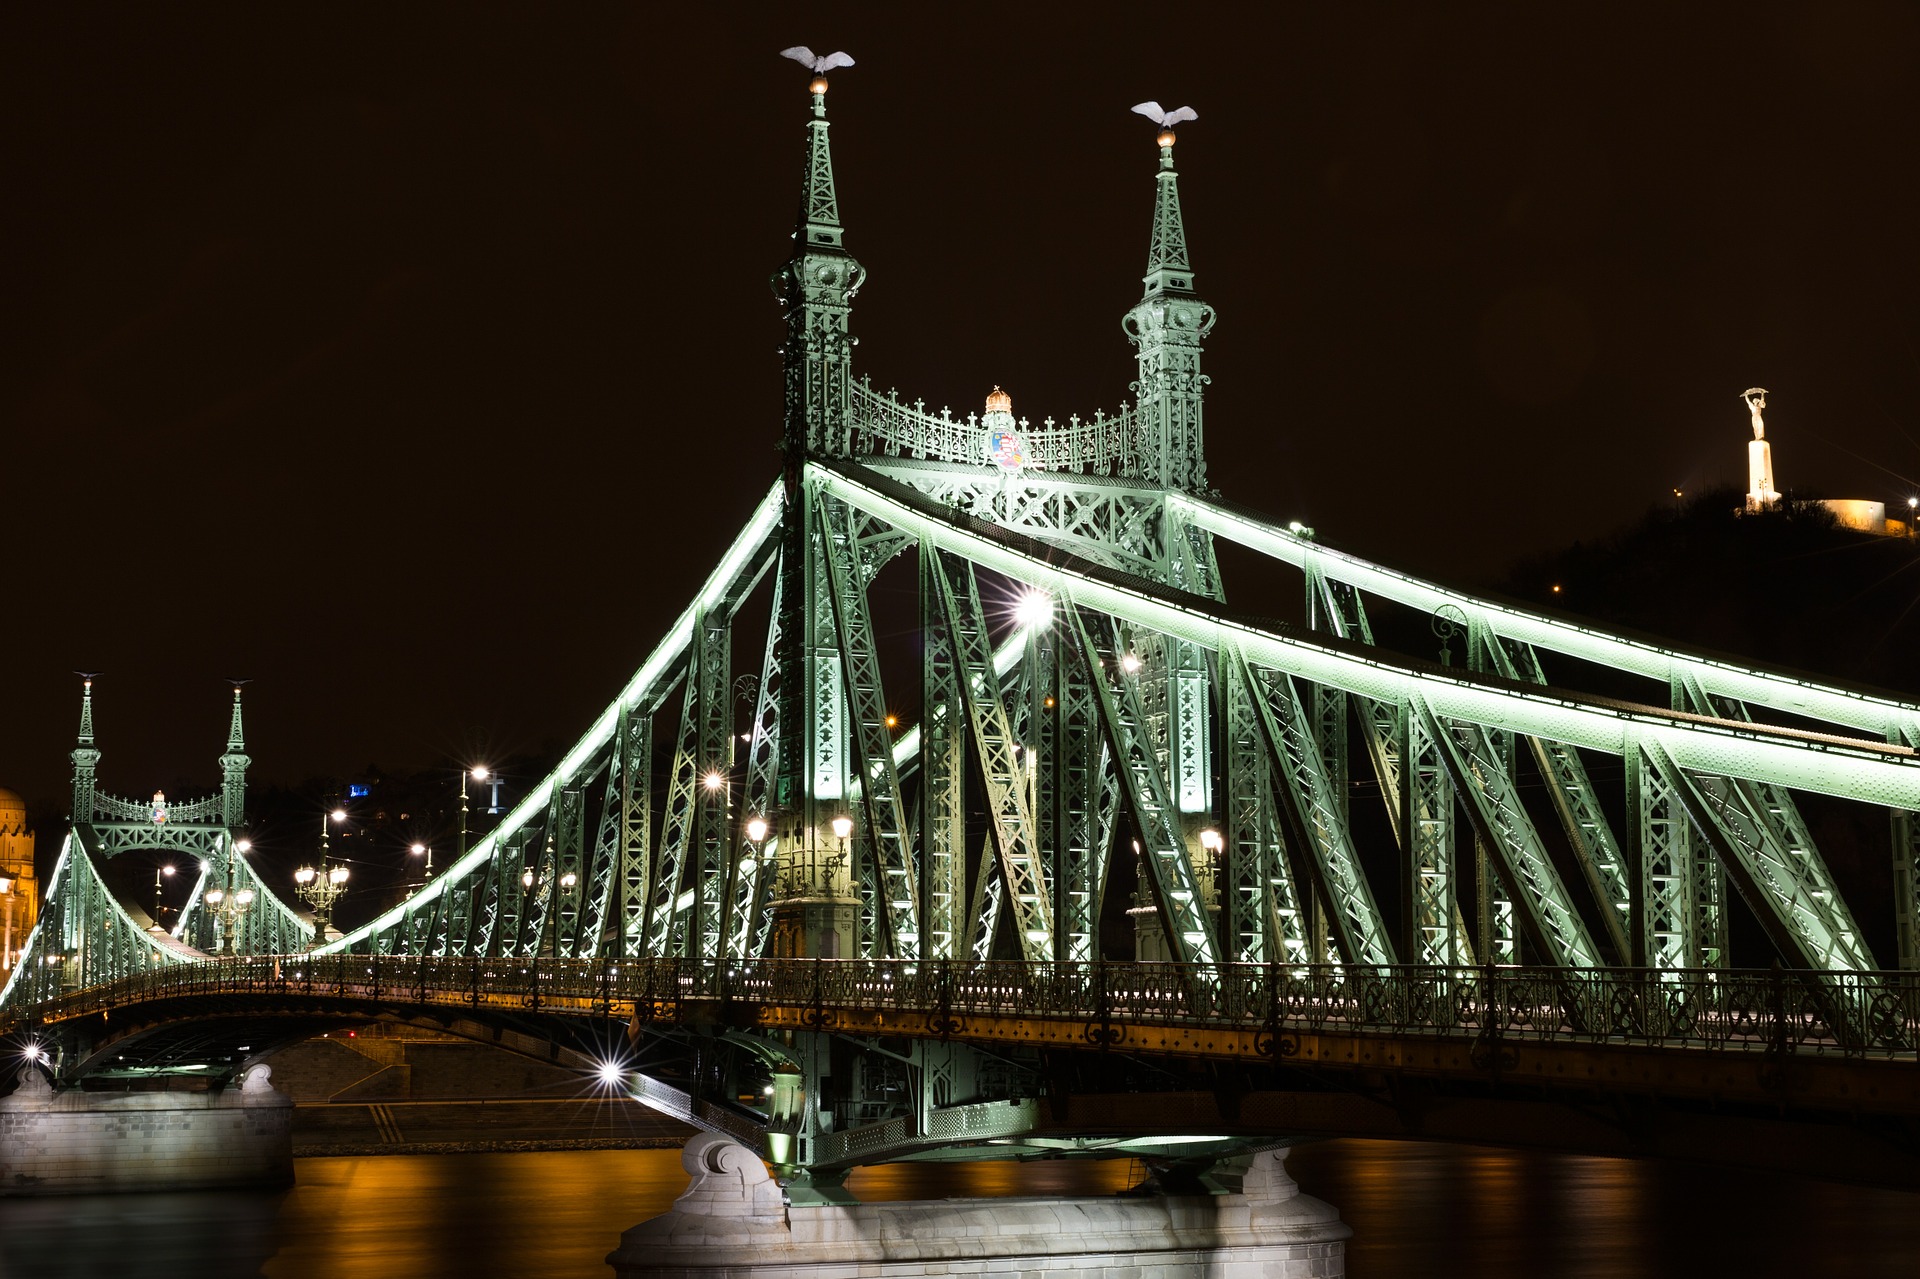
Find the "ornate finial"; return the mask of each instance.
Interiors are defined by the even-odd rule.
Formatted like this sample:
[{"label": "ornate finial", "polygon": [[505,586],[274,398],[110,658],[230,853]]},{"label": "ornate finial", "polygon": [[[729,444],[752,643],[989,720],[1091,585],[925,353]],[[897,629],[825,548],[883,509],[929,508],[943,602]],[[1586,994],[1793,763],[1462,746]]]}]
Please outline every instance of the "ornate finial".
[{"label": "ornate finial", "polygon": [[250,680],[229,680],[233,688],[233,703],[231,712],[230,731],[228,749],[230,753],[244,751],[244,740],[242,710],[242,686]]},{"label": "ornate finial", "polygon": [[809,68],[815,74],[808,88],[814,99],[815,115],[824,115],[824,98],[828,85],[825,73],[842,66],[850,67],[855,65],[854,59],[843,51],[821,56],[815,55],[811,49],[805,46],[794,46],[781,51],[780,56],[794,60]]},{"label": "ornate finial", "polygon": [[1011,414],[1011,397],[996,384],[990,394],[986,397],[985,406],[986,413],[994,413]]},{"label": "ornate finial", "polygon": [[1170,111],[1164,110],[1157,101],[1148,101],[1133,106],[1131,110],[1152,120],[1161,126],[1157,141],[1162,153],[1162,168],[1172,168],[1172,149],[1177,138],[1172,126],[1185,121],[1197,120],[1197,113],[1189,105]]},{"label": "ornate finial", "polygon": [[1768,393],[1765,388],[1751,387],[1742,393],[1741,397],[1747,404],[1750,410],[1752,427],[1755,440],[1764,440],[1764,423],[1762,415],[1766,403],[1765,398]]},{"label": "ornate finial", "polygon": [[83,680],[83,703],[77,743],[82,746],[92,746],[94,742],[94,734],[91,707],[91,689],[92,683],[99,673],[75,671]]}]

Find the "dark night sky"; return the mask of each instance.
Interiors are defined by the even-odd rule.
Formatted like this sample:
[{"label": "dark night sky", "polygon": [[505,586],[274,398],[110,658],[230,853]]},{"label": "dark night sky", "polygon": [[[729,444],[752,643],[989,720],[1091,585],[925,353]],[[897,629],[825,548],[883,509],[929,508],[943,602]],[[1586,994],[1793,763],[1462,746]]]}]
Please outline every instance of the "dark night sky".
[{"label": "dark night sky", "polygon": [[57,806],[77,707],[74,668],[98,669],[103,785],[121,795],[216,779],[228,676],[249,676],[250,745],[260,780],[525,751],[578,734],[653,645],[776,473],[781,325],[766,279],[786,254],[802,155],[806,73],[774,54],[791,42],[854,53],[830,94],[847,243],[871,272],[853,315],[860,364],[878,383],[966,410],[999,382],[1032,417],[1116,406],[1132,373],[1118,318],[1140,291],[1156,153],[1136,100],[1196,106],[1178,149],[1198,286],[1222,316],[1210,347],[1209,456],[1222,490],[1351,548],[1457,581],[1493,577],[1514,557],[1621,526],[1673,489],[1742,478],[1745,386],[1765,384],[1782,487],[1903,500],[1920,477],[1915,10],[1902,6],[1128,6],[727,6],[721,11],[574,5],[11,6],[0,22],[0,316],[0,503],[9,611],[0,645],[0,783]]}]

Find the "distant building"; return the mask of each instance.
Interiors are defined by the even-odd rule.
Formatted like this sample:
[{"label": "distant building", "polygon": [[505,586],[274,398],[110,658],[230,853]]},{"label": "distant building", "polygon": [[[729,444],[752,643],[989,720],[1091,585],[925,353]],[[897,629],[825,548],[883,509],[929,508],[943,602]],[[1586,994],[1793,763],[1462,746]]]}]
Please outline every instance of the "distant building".
[{"label": "distant building", "polygon": [[34,859],[35,837],[28,829],[25,801],[16,793],[0,787],[0,974],[9,974],[36,921],[39,898]]}]

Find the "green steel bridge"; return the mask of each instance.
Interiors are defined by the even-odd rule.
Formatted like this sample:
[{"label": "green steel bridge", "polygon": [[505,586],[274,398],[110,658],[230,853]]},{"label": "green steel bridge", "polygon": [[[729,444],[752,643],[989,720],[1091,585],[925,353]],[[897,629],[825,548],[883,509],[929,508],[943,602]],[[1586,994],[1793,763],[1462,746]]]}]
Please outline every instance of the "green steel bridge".
[{"label": "green steel bridge", "polygon": [[[824,77],[810,85],[801,209],[792,256],[772,281],[786,309],[784,468],[702,588],[551,775],[438,879],[362,927],[325,942],[247,862],[240,695],[216,796],[184,805],[117,800],[98,789],[91,684],[83,692],[72,814],[39,923],[0,1001],[0,1025],[63,1087],[194,1072],[218,1082],[320,1026],[378,1017],[438,1025],[607,1074],[643,1100],[755,1147],[781,1167],[792,1195],[827,1194],[852,1164],[902,1158],[1143,1154],[1195,1173],[1224,1152],[1322,1131],[1388,1132],[1763,1158],[1772,1133],[1811,1127],[1866,1176],[1920,1172],[1919,705],[1460,592],[1356,557],[1229,500],[1208,486],[1201,353],[1215,320],[1190,267],[1169,129],[1160,133],[1144,296],[1122,319],[1139,361],[1130,404],[1034,425],[996,390],[981,414],[935,413],[854,376],[850,314],[866,270],[848,253],[831,163]],[[1892,868],[1893,900],[1848,903],[1810,833],[1809,802],[1872,814]],[[195,857],[201,878],[170,932],[108,886],[110,859],[154,849]],[[1215,549],[1220,540],[1298,571],[1308,623],[1278,623],[1259,599],[1229,599]],[[1370,618],[1388,610],[1431,619],[1465,636],[1460,665],[1417,660],[1376,641]],[[875,614],[911,595],[915,660],[883,670]],[[1765,937],[1737,968],[1729,930],[1736,893]],[[1855,908],[1891,917],[1892,953],[1871,952]],[[750,722],[737,719],[736,659],[751,667]],[[1616,696],[1623,675],[1646,681],[1644,701]],[[917,723],[898,724],[889,709],[918,699]]]}]

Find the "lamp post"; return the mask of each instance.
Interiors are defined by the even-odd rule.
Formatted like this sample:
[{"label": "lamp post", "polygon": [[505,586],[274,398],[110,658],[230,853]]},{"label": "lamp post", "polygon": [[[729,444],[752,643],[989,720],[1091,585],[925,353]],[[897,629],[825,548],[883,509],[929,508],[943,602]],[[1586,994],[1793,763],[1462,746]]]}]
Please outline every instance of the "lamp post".
[{"label": "lamp post", "polygon": [[344,808],[322,816],[319,866],[303,865],[295,870],[296,894],[313,907],[315,918],[314,946],[323,945],[334,905],[345,890],[350,871],[343,865],[328,865],[329,845],[327,820],[343,821],[347,818]]},{"label": "lamp post", "polygon": [[204,900],[218,922],[221,943],[218,953],[230,955],[237,953],[235,940],[238,920],[256,896],[250,888],[236,888],[232,859],[230,855],[227,861],[226,883],[224,887],[217,886],[206,892]]},{"label": "lamp post", "polygon": [[467,784],[469,778],[484,783],[490,779],[490,770],[482,765],[461,771],[459,832],[456,858],[464,858],[467,849],[468,829],[469,799]]},{"label": "lamp post", "polygon": [[162,893],[163,879],[173,876],[176,872],[176,868],[169,863],[155,867],[155,908],[153,916],[155,925],[162,926]]},{"label": "lamp post", "polygon": [[427,843],[416,841],[410,847],[409,851],[411,855],[424,857],[422,886],[432,878],[432,848]]},{"label": "lamp post", "polygon": [[[843,866],[848,865],[848,842],[854,825],[850,817],[843,815],[833,818],[830,824],[832,832],[841,845],[836,859],[829,859],[828,872],[828,881]],[[822,887],[830,886],[824,883]]]}]

